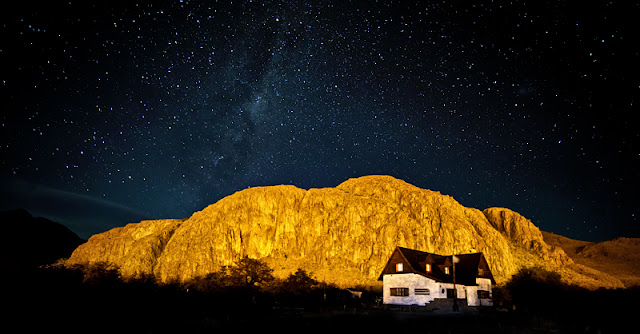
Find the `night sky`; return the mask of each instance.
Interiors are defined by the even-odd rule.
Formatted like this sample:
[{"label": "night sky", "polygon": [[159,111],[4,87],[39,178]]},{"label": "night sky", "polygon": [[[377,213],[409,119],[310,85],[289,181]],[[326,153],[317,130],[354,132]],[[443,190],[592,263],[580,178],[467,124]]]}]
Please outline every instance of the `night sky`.
[{"label": "night sky", "polygon": [[637,27],[640,5],[635,1],[279,1],[127,1],[123,6],[107,1],[71,1],[21,2],[0,13],[0,158],[0,209],[27,208],[32,214],[55,218],[83,237],[145,218],[183,218],[239,190],[256,186],[291,184],[303,188],[334,187],[349,178],[373,174],[390,175],[417,186],[449,194],[465,206],[482,209],[494,206],[508,207],[524,215],[543,230],[582,240],[599,241],[619,236],[640,237],[640,131],[631,114],[637,113],[640,93],[640,39]]}]

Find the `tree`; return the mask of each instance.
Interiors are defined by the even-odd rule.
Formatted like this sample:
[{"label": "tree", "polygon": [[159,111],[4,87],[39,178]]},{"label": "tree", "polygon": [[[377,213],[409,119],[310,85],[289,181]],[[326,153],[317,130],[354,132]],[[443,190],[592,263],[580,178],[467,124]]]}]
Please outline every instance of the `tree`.
[{"label": "tree", "polygon": [[306,271],[302,269],[298,269],[295,273],[291,274],[283,283],[283,291],[296,294],[310,293],[313,287],[317,285],[317,281],[310,276]]},{"label": "tree", "polygon": [[273,281],[273,271],[264,261],[256,259],[252,259],[245,256],[233,266],[230,269],[229,273],[231,280],[240,286],[253,287],[257,287],[263,284]]},{"label": "tree", "polygon": [[558,273],[550,271],[537,267],[531,268],[524,268],[514,275],[506,286],[511,297],[514,305],[519,308],[527,309],[531,311],[538,312],[552,311],[559,306],[558,302],[561,300],[565,293],[565,287]]},{"label": "tree", "polygon": [[210,293],[219,292],[229,287],[231,287],[236,283],[231,280],[228,270],[224,266],[221,270],[214,272],[209,273],[204,276],[199,276],[192,279],[186,284],[186,289],[192,289],[204,293]]}]

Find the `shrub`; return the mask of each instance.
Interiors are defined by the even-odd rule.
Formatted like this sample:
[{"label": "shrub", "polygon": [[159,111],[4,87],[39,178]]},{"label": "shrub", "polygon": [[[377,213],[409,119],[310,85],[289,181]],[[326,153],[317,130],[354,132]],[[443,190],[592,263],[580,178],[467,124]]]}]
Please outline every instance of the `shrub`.
[{"label": "shrub", "polygon": [[559,274],[537,267],[523,268],[518,273],[513,276],[506,286],[509,295],[513,304],[518,308],[532,311],[536,313],[552,311],[559,305],[558,301],[566,296],[566,292],[567,286],[562,282]]},{"label": "shrub", "polygon": [[318,283],[318,282],[309,275],[306,271],[302,269],[298,269],[296,272],[290,275],[283,282],[281,288],[282,292],[286,293],[290,293],[298,295],[303,294],[309,294],[312,290]]}]

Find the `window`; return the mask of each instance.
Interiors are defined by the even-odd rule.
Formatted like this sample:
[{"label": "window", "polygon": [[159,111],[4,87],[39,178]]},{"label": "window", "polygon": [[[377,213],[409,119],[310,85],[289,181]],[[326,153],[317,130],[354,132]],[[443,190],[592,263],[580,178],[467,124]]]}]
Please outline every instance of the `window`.
[{"label": "window", "polygon": [[430,295],[430,290],[426,288],[416,288],[415,291],[415,295]]},{"label": "window", "polygon": [[409,296],[409,288],[390,288],[390,295],[393,296],[399,296],[404,297]]},{"label": "window", "polygon": [[444,273],[448,275],[450,274],[450,272],[449,267],[444,267]]},{"label": "window", "polygon": [[486,299],[490,298],[490,296],[489,291],[483,290],[478,290],[477,292],[479,300],[480,299]]},{"label": "window", "polygon": [[480,268],[478,268],[478,276],[483,276],[484,274],[484,269]]},{"label": "window", "polygon": [[425,268],[427,273],[431,272],[431,264],[426,264]]},{"label": "window", "polygon": [[403,263],[397,263],[396,266],[396,272],[403,272]]}]

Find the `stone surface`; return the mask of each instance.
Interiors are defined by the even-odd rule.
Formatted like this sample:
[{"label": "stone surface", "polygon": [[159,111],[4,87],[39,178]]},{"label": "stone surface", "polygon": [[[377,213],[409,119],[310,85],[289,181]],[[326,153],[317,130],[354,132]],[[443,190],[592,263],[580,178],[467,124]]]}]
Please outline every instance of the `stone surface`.
[{"label": "stone surface", "polygon": [[440,254],[483,252],[498,283],[503,283],[523,266],[534,265],[561,272],[568,281],[579,281],[584,275],[570,268],[575,265],[562,249],[545,244],[539,229],[527,219],[509,209],[493,208],[484,211],[463,206],[449,196],[417,187],[389,176],[367,176],[346,181],[335,188],[312,189],[306,190],[287,185],[250,188],[228,196],[183,220],[142,221],[96,235],[74,252],[68,263],[110,262],[120,267],[124,275],[153,274],[163,281],[182,281],[218,270],[246,256],[263,259],[273,268],[275,275],[285,276],[300,268],[312,273],[316,279],[346,286],[375,283],[383,267],[396,246],[400,246]]},{"label": "stone surface", "polygon": [[575,240],[551,233],[543,232],[544,239],[548,244],[557,246],[562,248],[568,256],[570,256],[577,265],[581,266],[587,276],[590,273],[589,268],[597,271],[597,277],[601,280],[605,279],[611,281],[618,280],[627,288],[640,286],[640,238],[616,238],[612,240],[600,242],[590,242]]}]

